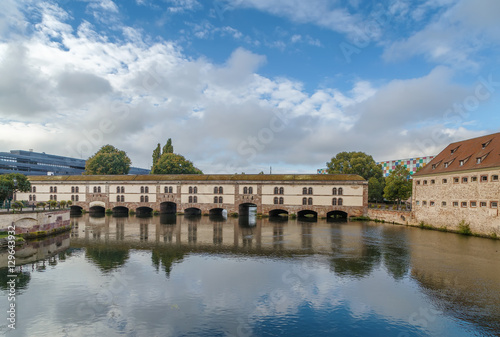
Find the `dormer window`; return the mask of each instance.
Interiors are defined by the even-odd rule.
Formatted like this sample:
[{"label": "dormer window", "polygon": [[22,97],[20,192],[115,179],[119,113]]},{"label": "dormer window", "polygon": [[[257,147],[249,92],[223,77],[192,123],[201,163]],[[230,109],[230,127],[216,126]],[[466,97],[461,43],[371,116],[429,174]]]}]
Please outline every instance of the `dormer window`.
[{"label": "dormer window", "polygon": [[488,141],[482,144],[482,149],[485,149],[491,142],[491,140]]},{"label": "dormer window", "polygon": [[485,160],[489,153],[481,157],[477,157],[476,160],[476,164],[480,164]]},{"label": "dormer window", "polygon": [[459,147],[457,147],[451,150],[451,154],[454,154],[457,150]]},{"label": "dormer window", "polygon": [[439,162],[432,165],[432,169],[435,169],[440,165],[441,161],[439,161]]},{"label": "dormer window", "polygon": [[445,163],[444,164],[444,168],[448,168],[452,163],[455,159],[453,159],[449,161]]},{"label": "dormer window", "polygon": [[465,162],[464,160],[460,160],[460,166],[463,166]]}]

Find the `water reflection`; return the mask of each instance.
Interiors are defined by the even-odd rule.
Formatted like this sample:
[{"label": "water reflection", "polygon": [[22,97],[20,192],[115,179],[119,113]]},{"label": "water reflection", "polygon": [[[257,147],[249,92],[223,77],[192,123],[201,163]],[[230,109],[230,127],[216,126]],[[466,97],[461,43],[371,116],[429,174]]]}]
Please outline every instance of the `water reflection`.
[{"label": "water reflection", "polygon": [[[244,331],[251,335],[339,335],[376,336],[493,335],[500,329],[500,242],[404,227],[373,223],[259,219],[254,222],[214,215],[140,218],[131,217],[75,218],[69,248],[69,235],[50,238],[37,256],[18,272],[25,297],[18,298],[25,311],[21,319],[33,321],[22,335],[40,335],[39,330],[55,335],[65,329],[69,335],[132,335],[139,336],[162,335],[184,336],[241,335]],[[34,297],[48,307],[42,312],[28,304]],[[48,279],[55,284],[52,292],[46,293]],[[49,277],[39,277],[46,268],[54,272]],[[82,249],[83,254],[65,254],[72,249]],[[0,281],[6,285],[4,272]],[[60,263],[70,259],[71,263]]]}]

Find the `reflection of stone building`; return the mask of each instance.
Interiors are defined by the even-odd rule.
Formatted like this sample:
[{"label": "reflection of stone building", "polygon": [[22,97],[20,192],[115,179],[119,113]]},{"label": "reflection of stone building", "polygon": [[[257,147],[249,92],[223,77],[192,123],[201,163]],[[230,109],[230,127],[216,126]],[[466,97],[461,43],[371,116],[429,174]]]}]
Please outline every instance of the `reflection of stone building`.
[{"label": "reflection of stone building", "polygon": [[498,212],[498,204],[500,200],[500,133],[499,133],[450,144],[424,168],[413,176],[413,205],[414,215],[417,222],[423,221],[436,226],[443,226],[456,230],[462,220],[469,224],[473,232],[489,235],[493,233],[500,235],[500,220]]},{"label": "reflection of stone building", "polygon": [[444,233],[414,230],[410,232],[409,242],[411,246],[411,276],[417,281],[428,296],[433,299],[434,305],[441,311],[447,312],[485,328],[493,335],[498,334],[500,327],[500,250],[498,241],[471,237],[465,238],[461,236]]}]

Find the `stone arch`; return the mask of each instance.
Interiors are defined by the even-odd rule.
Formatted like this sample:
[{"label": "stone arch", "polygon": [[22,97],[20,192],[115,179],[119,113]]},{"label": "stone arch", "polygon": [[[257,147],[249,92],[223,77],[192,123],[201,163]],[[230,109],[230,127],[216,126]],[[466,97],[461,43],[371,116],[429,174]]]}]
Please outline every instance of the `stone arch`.
[{"label": "stone arch", "polygon": [[223,208],[214,208],[209,210],[209,215],[212,216],[223,216],[224,210]]},{"label": "stone arch", "polygon": [[142,217],[147,217],[152,216],[153,210],[152,208],[145,206],[141,206],[136,209],[136,215],[139,217],[144,216]]},{"label": "stone arch", "polygon": [[192,207],[184,210],[184,214],[187,216],[200,216],[202,213],[201,209],[193,207]]},{"label": "stone arch", "polygon": [[238,206],[239,215],[246,216],[250,214],[250,209],[257,208],[257,205],[253,203],[243,203]]},{"label": "stone arch", "polygon": [[160,205],[160,213],[163,214],[176,214],[177,212],[177,204],[173,202],[162,202]]},{"label": "stone arch", "polygon": [[327,213],[327,220],[330,221],[347,221],[348,217],[348,213],[343,211],[338,210],[334,210]]},{"label": "stone arch", "polygon": [[298,218],[303,221],[317,221],[318,215],[318,214],[316,211],[305,209],[306,210],[302,210],[297,213]]},{"label": "stone arch", "polygon": [[104,216],[105,212],[105,207],[103,206],[98,205],[94,205],[89,208],[89,212],[90,216]]},{"label": "stone arch", "polygon": [[122,216],[127,215],[128,217],[129,209],[127,207],[123,206],[117,206],[112,209],[113,213],[113,216]]},{"label": "stone arch", "polygon": [[272,217],[282,217],[286,218],[288,216],[289,212],[285,210],[281,209],[274,209],[269,211],[269,216]]},{"label": "stone arch", "polygon": [[82,213],[83,208],[80,206],[76,205],[72,205],[70,208],[70,215],[81,215]]}]

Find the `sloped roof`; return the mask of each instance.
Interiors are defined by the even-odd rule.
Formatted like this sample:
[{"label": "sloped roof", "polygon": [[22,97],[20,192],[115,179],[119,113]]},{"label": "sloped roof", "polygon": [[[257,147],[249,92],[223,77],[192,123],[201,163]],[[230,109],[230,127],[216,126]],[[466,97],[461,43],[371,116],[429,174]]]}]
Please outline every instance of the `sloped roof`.
[{"label": "sloped roof", "polygon": [[[500,167],[500,133],[497,133],[453,143],[449,145],[422,169],[413,176],[422,176],[426,175],[444,173],[462,171],[476,170],[488,168]],[[480,159],[478,163],[478,158]]]},{"label": "sloped roof", "polygon": [[233,181],[366,181],[361,176],[353,174],[263,174],[240,174],[228,175],[206,174],[202,175],[192,174],[186,174],[184,175],[84,175],[62,176],[29,176],[29,181],[46,181],[50,182],[65,181],[94,181],[98,182],[111,181],[218,181],[222,180]]}]

